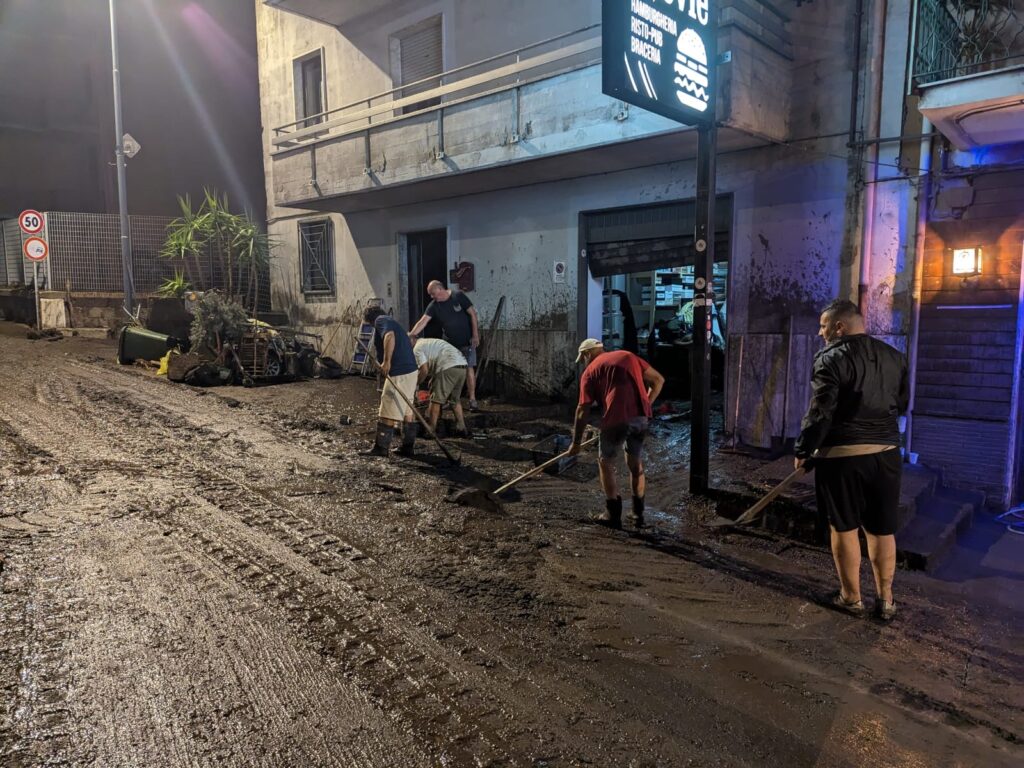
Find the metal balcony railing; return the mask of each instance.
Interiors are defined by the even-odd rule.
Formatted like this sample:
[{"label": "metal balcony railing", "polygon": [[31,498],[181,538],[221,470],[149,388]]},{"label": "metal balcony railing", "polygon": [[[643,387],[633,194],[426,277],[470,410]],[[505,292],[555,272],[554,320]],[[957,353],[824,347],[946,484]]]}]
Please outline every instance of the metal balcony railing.
[{"label": "metal balcony railing", "polygon": [[913,82],[916,87],[943,80],[1024,64],[1024,0],[918,0],[916,7]]},{"label": "metal balcony railing", "polygon": [[504,91],[517,90],[527,84],[595,65],[601,61],[600,25],[596,24],[538,42],[525,47],[447,71],[413,83],[409,83],[355,102],[274,128],[272,142],[274,152],[280,152],[326,140],[367,132],[375,128],[436,112],[442,124],[444,109]]}]

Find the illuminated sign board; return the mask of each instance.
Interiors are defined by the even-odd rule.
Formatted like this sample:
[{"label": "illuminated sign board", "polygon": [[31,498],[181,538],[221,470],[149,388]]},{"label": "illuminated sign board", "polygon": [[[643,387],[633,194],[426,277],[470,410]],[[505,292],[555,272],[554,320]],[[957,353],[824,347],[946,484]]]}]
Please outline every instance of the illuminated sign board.
[{"label": "illuminated sign board", "polygon": [[687,125],[713,121],[714,117],[717,0],[603,0],[602,15],[602,89],[605,94]]}]

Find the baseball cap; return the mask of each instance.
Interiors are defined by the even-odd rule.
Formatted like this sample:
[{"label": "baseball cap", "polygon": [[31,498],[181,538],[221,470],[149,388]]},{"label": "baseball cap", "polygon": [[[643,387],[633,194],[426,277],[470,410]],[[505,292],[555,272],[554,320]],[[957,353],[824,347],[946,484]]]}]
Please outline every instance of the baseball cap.
[{"label": "baseball cap", "polygon": [[578,355],[575,362],[578,363],[582,360],[583,354],[586,351],[597,348],[603,348],[602,341],[593,338],[589,338],[580,343],[578,350]]}]

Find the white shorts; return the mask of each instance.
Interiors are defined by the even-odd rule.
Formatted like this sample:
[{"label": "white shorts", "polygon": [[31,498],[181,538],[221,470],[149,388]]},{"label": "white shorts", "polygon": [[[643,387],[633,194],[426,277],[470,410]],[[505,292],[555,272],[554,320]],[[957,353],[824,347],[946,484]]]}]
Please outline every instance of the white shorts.
[{"label": "white shorts", "polygon": [[402,397],[391,385],[392,381],[406,396],[410,402],[414,402],[418,380],[418,370],[407,374],[396,376],[391,376],[390,380],[386,380],[381,396],[379,411],[379,419],[399,422],[404,421],[406,416],[412,416],[412,410]]}]

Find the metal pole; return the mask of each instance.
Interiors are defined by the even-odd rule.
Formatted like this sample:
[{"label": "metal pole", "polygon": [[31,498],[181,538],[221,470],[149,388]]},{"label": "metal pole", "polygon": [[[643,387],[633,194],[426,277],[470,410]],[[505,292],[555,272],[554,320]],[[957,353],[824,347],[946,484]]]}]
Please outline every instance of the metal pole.
[{"label": "metal pole", "polygon": [[39,262],[33,262],[33,275],[34,292],[36,321],[36,330],[41,332],[41,305],[39,289]]},{"label": "metal pole", "polygon": [[691,437],[690,492],[704,495],[709,489],[710,432],[710,378],[712,339],[711,315],[710,307],[714,300],[713,280],[714,248],[717,131],[713,121],[698,126],[697,186],[695,240],[693,339],[691,359],[692,432]]},{"label": "metal pole", "polygon": [[121,101],[119,60],[117,36],[115,0],[109,0],[113,88],[116,142],[115,146],[120,220],[120,237],[124,298],[124,307],[130,316],[134,316],[134,291],[131,259],[132,255],[130,236],[130,226],[128,212],[126,174],[126,165],[124,149],[124,134]]}]

